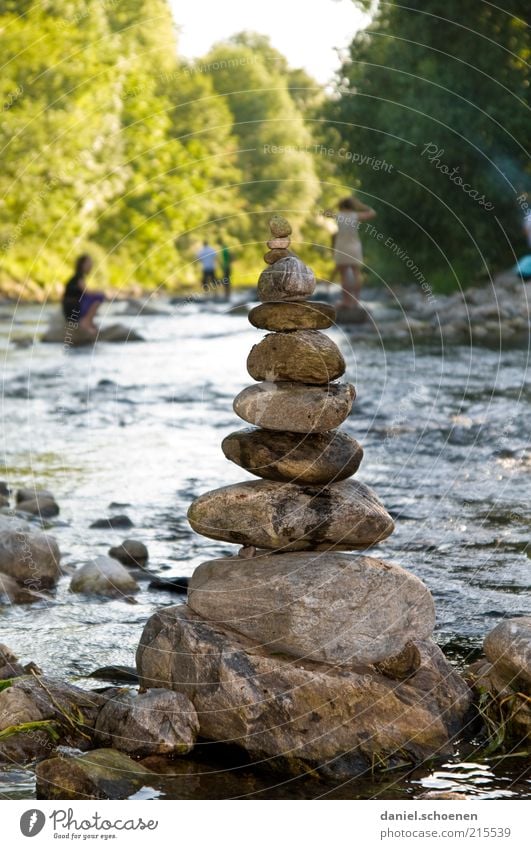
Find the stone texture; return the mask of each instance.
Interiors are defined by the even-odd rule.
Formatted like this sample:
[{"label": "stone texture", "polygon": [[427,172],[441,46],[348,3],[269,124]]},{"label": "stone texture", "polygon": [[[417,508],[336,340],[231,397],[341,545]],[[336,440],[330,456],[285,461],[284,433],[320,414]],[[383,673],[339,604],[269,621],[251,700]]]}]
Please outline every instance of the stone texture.
[{"label": "stone texture", "polygon": [[121,596],[139,591],[139,586],[128,570],[116,560],[104,555],[99,555],[76,570],[70,584],[70,592],[92,594],[106,596]]},{"label": "stone texture", "polygon": [[236,397],[232,406],[238,416],[251,424],[275,431],[289,431],[297,433],[319,433],[335,429],[349,416],[356,393],[353,385],[346,383],[330,384],[326,387],[310,386],[286,382],[282,383],[265,382],[245,388]]},{"label": "stone texture", "polygon": [[13,577],[0,573],[0,603],[5,603],[5,601],[12,604],[29,604],[48,599],[47,597],[40,593],[34,591],[17,583]]},{"label": "stone texture", "polygon": [[499,623],[487,636],[484,641],[484,651],[487,658],[496,668],[500,675],[505,678],[513,689],[521,688],[531,695],[531,617],[520,617],[505,620]]},{"label": "stone texture", "polygon": [[48,496],[38,495],[37,497],[17,503],[17,510],[31,514],[43,518],[51,518],[57,516],[60,511],[58,505],[52,496]]},{"label": "stone texture", "polygon": [[375,664],[399,655],[410,641],[427,639],[432,635],[435,619],[434,603],[428,589],[417,577],[398,566],[372,557],[356,557],[333,552],[258,555],[250,559],[229,558],[204,562],[196,569],[190,581],[187,604],[200,616],[245,636],[260,644],[266,650],[331,664],[364,665]]},{"label": "stone texture", "polygon": [[126,539],[118,546],[111,547],[109,550],[109,556],[117,560],[125,566],[132,567],[138,567],[143,568],[147,563],[149,555],[147,547],[140,541],[132,539]]},{"label": "stone texture", "polygon": [[289,551],[314,549],[318,547],[345,550],[368,547],[389,536],[394,528],[393,521],[373,492],[365,485],[356,481],[343,482],[324,487],[301,486],[267,481],[252,481],[220,488],[202,495],[193,502],[188,511],[188,519],[193,529],[204,536],[242,545],[254,545],[259,548]]},{"label": "stone texture", "polygon": [[[80,755],[49,758],[36,765],[36,791],[37,799],[69,800],[84,799],[126,799],[145,786],[152,786],[156,777],[152,772],[123,753],[110,749],[99,749]],[[144,816],[144,821],[150,820],[148,816]],[[131,819],[137,819],[132,813]]]},{"label": "stone texture", "polygon": [[273,264],[279,260],[289,257],[291,255],[289,250],[285,249],[273,249],[266,252],[263,256],[264,261],[268,264]]},{"label": "stone texture", "polygon": [[17,505],[21,503],[30,501],[41,498],[54,500],[53,492],[45,489],[39,489],[32,487],[24,487],[17,490],[15,497]]},{"label": "stone texture", "polygon": [[339,430],[325,433],[299,434],[288,432],[249,428],[231,433],[222,441],[222,450],[228,459],[259,477],[284,482],[292,482],[302,484],[325,484],[351,477],[357,471],[363,456],[363,448],[352,438]]},{"label": "stone texture", "polygon": [[285,217],[275,214],[269,220],[269,225],[272,236],[276,238],[281,238],[290,236],[292,232],[292,228],[289,222]]},{"label": "stone texture", "polygon": [[251,324],[258,328],[273,331],[289,331],[307,329],[326,329],[334,324],[336,312],[332,305],[315,301],[305,302],[275,301],[268,301],[253,308],[249,313],[248,317]]},{"label": "stone texture", "polygon": [[292,240],[288,237],[278,237],[267,241],[267,245],[271,250],[280,249],[288,249]]},{"label": "stone texture", "polygon": [[[467,670],[466,675],[477,696],[477,701],[481,700],[483,715],[489,717],[488,740],[496,744],[496,736],[503,742],[514,741],[516,749],[527,746],[531,740],[531,721],[530,688],[513,676],[508,679],[501,673],[496,665],[483,658],[470,666]],[[520,688],[520,682],[525,685]]]},{"label": "stone texture", "polygon": [[259,343],[253,346],[247,360],[247,369],[252,378],[259,381],[290,381],[308,384],[327,384],[345,373],[345,361],[337,345],[325,335],[315,330],[301,330],[288,333],[270,333]]},{"label": "stone texture", "polygon": [[109,746],[132,755],[143,757],[154,754],[181,755],[189,753],[194,747],[199,728],[199,724],[195,708],[185,695],[166,689],[154,689],[139,695],[130,692],[122,693],[107,702],[97,717],[95,741],[102,746]]},{"label": "stone texture", "polygon": [[314,272],[295,256],[289,256],[275,262],[270,268],[264,269],[260,275],[257,288],[259,301],[279,300],[303,300],[311,296],[315,288],[316,282]]},{"label": "stone texture", "polygon": [[27,530],[24,523],[19,526],[10,523],[10,530],[0,530],[0,572],[12,577],[19,583],[31,590],[37,591],[55,586],[60,575],[59,561],[60,557],[59,547],[54,537],[36,530]]},{"label": "stone texture", "polygon": [[229,742],[242,747],[256,762],[267,758],[269,764],[300,774],[311,768],[332,779],[346,779],[365,772],[377,763],[391,766],[406,760],[414,764],[430,757],[451,754],[453,736],[460,732],[470,701],[470,691],[431,641],[417,642],[422,664],[406,681],[392,681],[368,666],[352,670],[270,654],[246,639],[198,618],[185,605],[166,609],[152,616],[145,627],[137,653],[137,663],[143,687],[166,687],[187,694],[199,712],[200,736],[208,740]]},{"label": "stone texture", "polygon": [[[92,743],[92,732],[97,715],[106,700],[103,696],[45,676],[30,676],[16,680],[10,687],[0,691],[0,731],[28,722],[52,720],[56,734],[53,738],[43,729],[33,729],[31,733],[20,731],[0,739],[0,762],[25,763],[47,755],[58,745],[68,745],[83,749],[88,748]],[[67,715],[76,717],[77,722],[68,722]]]}]

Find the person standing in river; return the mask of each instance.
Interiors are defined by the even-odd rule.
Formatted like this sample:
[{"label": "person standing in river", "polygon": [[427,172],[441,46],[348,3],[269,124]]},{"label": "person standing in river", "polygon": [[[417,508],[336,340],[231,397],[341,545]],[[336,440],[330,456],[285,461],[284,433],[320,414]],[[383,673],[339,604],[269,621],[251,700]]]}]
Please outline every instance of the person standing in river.
[{"label": "person standing in river", "polygon": [[359,230],[360,222],[371,220],[376,216],[376,212],[352,196],[339,201],[337,214],[327,213],[336,219],[337,229],[333,242],[335,266],[340,276],[342,291],[342,297],[339,306],[351,308],[358,306],[362,286],[361,269],[363,262],[363,254]]},{"label": "person standing in river", "polygon": [[97,335],[98,328],[94,321],[95,316],[101,304],[105,299],[105,295],[100,292],[88,292],[86,284],[86,279],[93,266],[92,258],[87,254],[83,254],[76,259],[74,273],[65,286],[62,302],[63,315],[66,321],[74,322],[82,329],[92,335]]},{"label": "person standing in river", "polygon": [[222,283],[224,287],[225,299],[230,301],[231,278],[232,256],[228,246],[221,240],[220,247],[220,251],[222,270]]},{"label": "person standing in river", "polygon": [[216,280],[215,276],[217,257],[217,252],[215,248],[209,244],[208,240],[205,239],[202,247],[197,254],[197,258],[201,265],[202,271],[202,286],[204,291],[207,293],[210,287],[214,288],[216,285]]}]

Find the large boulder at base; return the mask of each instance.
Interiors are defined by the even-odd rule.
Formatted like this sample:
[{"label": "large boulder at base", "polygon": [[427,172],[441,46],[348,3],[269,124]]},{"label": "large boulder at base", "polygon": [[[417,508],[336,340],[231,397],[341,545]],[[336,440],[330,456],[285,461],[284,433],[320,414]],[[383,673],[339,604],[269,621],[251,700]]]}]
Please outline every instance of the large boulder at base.
[{"label": "large boulder at base", "polygon": [[184,694],[165,689],[154,688],[143,694],[137,695],[131,692],[121,694],[107,702],[100,712],[96,724],[96,742],[103,746],[109,746],[132,755],[143,757],[154,754],[177,755],[184,755],[190,752],[194,747],[199,728],[199,724],[194,706]]},{"label": "large boulder at base", "polygon": [[342,480],[351,476],[357,471],[363,456],[363,449],[355,439],[340,431],[333,431],[325,433],[303,434],[250,428],[232,433],[222,441],[222,450],[228,459],[255,475],[266,479],[303,484],[326,484]]},{"label": "large boulder at base", "polygon": [[4,530],[0,523],[0,572],[11,576],[19,583],[31,590],[37,591],[55,586],[60,575],[60,553],[58,545],[54,537],[33,529],[23,523],[19,525],[15,524]]},{"label": "large boulder at base", "polygon": [[431,641],[417,642],[421,663],[412,675],[401,682],[383,675],[372,667],[344,668],[270,654],[249,640],[198,618],[186,605],[161,610],[148,620],[136,655],[142,686],[171,688],[190,697],[198,713],[201,738],[239,745],[253,758],[299,774],[309,768],[334,779],[348,779],[375,767],[420,762],[430,757],[452,754],[452,738],[460,731],[470,702],[470,690]]},{"label": "large boulder at base", "polygon": [[510,618],[501,622],[488,634],[484,641],[484,651],[487,658],[496,668],[499,673],[509,682],[514,689],[520,688],[531,696],[531,617]]},{"label": "large boulder at base", "polygon": [[100,555],[79,568],[73,576],[70,585],[71,592],[115,597],[130,594],[139,590],[139,585],[129,571],[116,560],[105,555]]},{"label": "large boulder at base", "polygon": [[[36,768],[36,790],[38,799],[56,799],[60,800],[83,799],[126,799],[145,787],[151,787],[157,779],[156,775],[123,753],[112,749],[98,749],[81,755],[52,757],[39,763]],[[137,821],[139,817],[132,814],[131,819]],[[149,821],[149,817],[144,815],[144,821]]]},{"label": "large boulder at base", "polygon": [[294,300],[304,300],[313,294],[316,284],[315,276],[312,270],[298,258],[294,256],[289,256],[277,261],[267,268],[263,270],[259,277],[257,288],[259,301]]},{"label": "large boulder at base", "polygon": [[302,385],[298,383],[286,382],[278,383],[266,381],[246,388],[239,393],[234,400],[233,407],[238,416],[251,424],[272,430],[289,431],[298,433],[323,432],[337,428],[349,415],[356,395],[354,387],[350,384],[334,383],[325,387]]},{"label": "large boulder at base", "polygon": [[345,550],[368,547],[390,535],[394,529],[394,523],[377,497],[367,486],[357,481],[342,482],[324,487],[303,486],[266,481],[250,481],[220,488],[203,494],[193,502],[188,511],[188,519],[193,529],[198,533],[211,538],[248,546],[289,551],[314,549],[318,547]]},{"label": "large boulder at base", "polygon": [[310,302],[268,301],[253,308],[249,313],[248,318],[250,323],[259,329],[274,331],[291,331],[305,329],[326,329],[334,324],[336,313],[335,308],[328,303],[312,301]]},{"label": "large boulder at base", "polygon": [[259,643],[267,650],[333,664],[372,664],[400,655],[410,641],[427,639],[432,635],[435,619],[434,603],[429,590],[417,577],[398,566],[370,557],[357,557],[335,552],[298,553],[259,555],[250,559],[230,558],[205,562],[196,569],[189,583],[188,604],[201,617],[235,631]]},{"label": "large boulder at base", "polygon": [[[59,743],[85,749],[92,745],[92,733],[96,718],[105,701],[103,696],[48,677],[32,675],[24,678],[19,678],[9,687],[0,691],[0,732],[13,727],[13,733],[0,739],[0,761],[24,763],[51,753]],[[46,726],[31,726],[17,731],[16,726],[38,722],[52,721],[51,729],[46,730]]]},{"label": "large boulder at base", "polygon": [[340,377],[345,371],[345,361],[337,345],[327,336],[316,330],[301,330],[289,333],[270,333],[260,342],[253,346],[247,360],[247,369],[252,378],[259,381],[291,381],[309,384],[323,385]]}]

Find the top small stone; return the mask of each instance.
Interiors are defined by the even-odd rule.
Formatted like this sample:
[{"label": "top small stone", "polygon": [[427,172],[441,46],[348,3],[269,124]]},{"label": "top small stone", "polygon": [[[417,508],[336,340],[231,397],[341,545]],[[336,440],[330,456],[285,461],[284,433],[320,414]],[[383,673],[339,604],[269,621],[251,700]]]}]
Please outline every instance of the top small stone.
[{"label": "top small stone", "polygon": [[288,237],[292,232],[292,228],[287,219],[282,216],[274,214],[270,219],[269,224],[271,233],[275,238]]}]

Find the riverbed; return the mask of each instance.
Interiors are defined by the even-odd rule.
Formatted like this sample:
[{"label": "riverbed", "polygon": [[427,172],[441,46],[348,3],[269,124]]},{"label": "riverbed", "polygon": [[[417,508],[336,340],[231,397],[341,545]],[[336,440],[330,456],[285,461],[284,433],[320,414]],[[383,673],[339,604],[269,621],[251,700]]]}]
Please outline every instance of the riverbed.
[{"label": "riverbed", "polygon": [[[244,367],[248,351],[261,337],[241,312],[219,304],[161,302],[162,314],[124,318],[146,341],[127,344],[98,343],[88,350],[41,344],[38,340],[55,308],[27,305],[0,308],[0,342],[2,346],[2,478],[13,488],[33,483],[52,490],[62,510],[53,530],[63,553],[62,564],[74,566],[130,536],[144,541],[150,552],[149,569],[165,577],[189,575],[202,560],[234,553],[234,546],[197,537],[187,524],[185,511],[199,493],[250,477],[224,458],[219,445],[224,436],[243,425],[232,411],[232,398],[251,381]],[[396,532],[376,549],[378,556],[396,561],[423,579],[434,595],[437,612],[436,640],[460,669],[477,657],[484,637],[503,617],[531,614],[529,529],[531,522],[529,498],[531,390],[526,378],[528,350],[446,346],[436,338],[419,346],[407,341],[386,344],[384,324],[381,333],[357,338],[355,328],[330,330],[347,361],[347,377],[356,386],[357,400],[344,428],[364,446],[365,456],[357,476],[375,490],[396,521]],[[155,609],[178,602],[177,595],[143,585],[134,605],[118,600],[102,601],[69,594],[65,575],[52,603],[0,608],[1,638],[25,662],[33,659],[43,670],[89,687],[96,683],[85,677],[95,668],[111,664],[134,665],[135,650],[146,621]],[[487,798],[531,795],[522,758],[469,759],[469,749],[459,759],[410,773],[382,775],[336,787],[307,777],[293,780],[261,775],[219,752],[187,765],[185,775],[168,784],[167,795],[174,798],[373,798],[410,798],[432,789],[468,788],[469,794]],[[30,797],[34,791],[32,771],[9,769],[0,775],[0,795],[9,798]],[[93,521],[115,513],[127,513],[135,527],[125,532],[88,528]],[[111,306],[106,320],[116,319],[117,306]],[[369,304],[377,321],[379,303]]]}]

